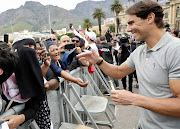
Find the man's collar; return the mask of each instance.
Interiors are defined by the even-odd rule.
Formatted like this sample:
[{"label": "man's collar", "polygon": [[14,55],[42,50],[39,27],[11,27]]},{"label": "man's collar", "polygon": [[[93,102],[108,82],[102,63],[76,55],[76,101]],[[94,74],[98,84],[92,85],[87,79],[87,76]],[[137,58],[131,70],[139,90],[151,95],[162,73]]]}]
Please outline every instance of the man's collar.
[{"label": "man's collar", "polygon": [[150,51],[157,51],[158,50],[166,44],[167,44],[167,41],[168,43],[170,39],[170,35],[166,32],[161,38],[156,45],[152,48],[148,50],[147,45],[148,44],[144,45],[147,46],[145,48],[147,49],[143,52]]}]

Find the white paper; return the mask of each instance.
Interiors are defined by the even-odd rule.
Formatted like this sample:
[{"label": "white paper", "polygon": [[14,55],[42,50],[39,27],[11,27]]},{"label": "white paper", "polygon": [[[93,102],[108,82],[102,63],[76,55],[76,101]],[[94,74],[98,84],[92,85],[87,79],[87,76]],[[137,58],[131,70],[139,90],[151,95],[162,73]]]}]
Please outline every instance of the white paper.
[{"label": "white paper", "polygon": [[9,127],[7,123],[9,122],[5,122],[0,125],[0,129],[9,129]]}]

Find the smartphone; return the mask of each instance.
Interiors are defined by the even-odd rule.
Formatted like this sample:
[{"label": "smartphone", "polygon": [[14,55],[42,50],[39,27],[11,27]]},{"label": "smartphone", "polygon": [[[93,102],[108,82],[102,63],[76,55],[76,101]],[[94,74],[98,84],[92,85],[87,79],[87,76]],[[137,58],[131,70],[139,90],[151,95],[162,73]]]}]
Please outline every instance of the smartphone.
[{"label": "smartphone", "polygon": [[9,35],[8,34],[4,34],[4,42],[7,43],[8,43],[9,39]]},{"label": "smartphone", "polygon": [[44,41],[43,42],[43,46],[42,47],[46,50],[47,54],[44,56],[47,56],[45,57],[50,56],[49,51],[47,48],[47,42],[48,40]]},{"label": "smartphone", "polygon": [[75,44],[66,44],[64,47],[64,48],[69,50],[75,48]]}]

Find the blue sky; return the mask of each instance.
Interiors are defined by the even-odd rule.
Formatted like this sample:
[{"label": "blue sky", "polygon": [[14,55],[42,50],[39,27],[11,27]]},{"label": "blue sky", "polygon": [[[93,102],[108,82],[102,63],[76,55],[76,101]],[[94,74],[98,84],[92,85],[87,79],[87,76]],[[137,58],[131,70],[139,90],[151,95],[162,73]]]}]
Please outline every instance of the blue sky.
[{"label": "blue sky", "polygon": [[[88,1],[86,0],[3,0],[3,3],[1,0],[1,4],[0,13],[1,13],[9,9],[13,9],[11,8],[15,9],[21,6],[22,4],[23,6],[25,2],[28,1],[37,1],[43,4],[44,5],[49,5],[49,4],[57,6],[70,10],[70,9],[74,9],[77,4],[83,1]],[[102,0],[91,0],[94,1],[104,1]]]}]

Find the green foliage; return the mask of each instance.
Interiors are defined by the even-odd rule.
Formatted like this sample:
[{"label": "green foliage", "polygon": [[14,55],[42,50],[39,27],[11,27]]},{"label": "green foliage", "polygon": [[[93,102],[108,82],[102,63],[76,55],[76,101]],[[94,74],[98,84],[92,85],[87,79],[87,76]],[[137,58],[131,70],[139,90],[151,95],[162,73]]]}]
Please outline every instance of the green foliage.
[{"label": "green foliage", "polygon": [[61,37],[65,35],[69,36],[71,38],[73,34],[74,33],[65,33],[67,34],[59,35],[58,38],[59,41]]},{"label": "green foliage", "polygon": [[105,19],[106,15],[104,11],[103,12],[102,8],[96,8],[94,9],[93,18],[98,20],[99,30],[101,36],[101,20],[102,18]]},{"label": "green foliage", "polygon": [[109,27],[110,31],[115,32],[115,24],[110,24]]},{"label": "green foliage", "polygon": [[88,29],[92,27],[92,25],[89,18],[87,18],[85,19],[84,20],[83,28],[85,29],[86,27],[88,32],[90,30]]},{"label": "green foliage", "polygon": [[10,40],[11,45],[13,42],[13,40]]},{"label": "green foliage", "polygon": [[119,14],[122,9],[122,6],[119,2],[119,0],[115,0],[114,2],[115,3],[111,5],[111,11],[116,13],[116,16]]},{"label": "green foliage", "polygon": [[101,35],[100,34],[96,34],[96,37],[100,37]]},{"label": "green foliage", "polygon": [[95,19],[99,19],[104,18],[105,20],[106,15],[104,11],[103,12],[102,8],[96,8],[94,9],[93,18]]},{"label": "green foliage", "polygon": [[[122,9],[123,8],[121,4],[120,5],[119,0],[115,0],[114,2],[115,3],[111,5],[111,11],[114,12],[115,12],[116,16],[118,16],[118,15]],[[119,26],[119,18],[117,17],[116,20],[117,28],[117,32],[118,34]]]},{"label": "green foliage", "polygon": [[96,30],[93,30],[94,33],[96,33]]}]

